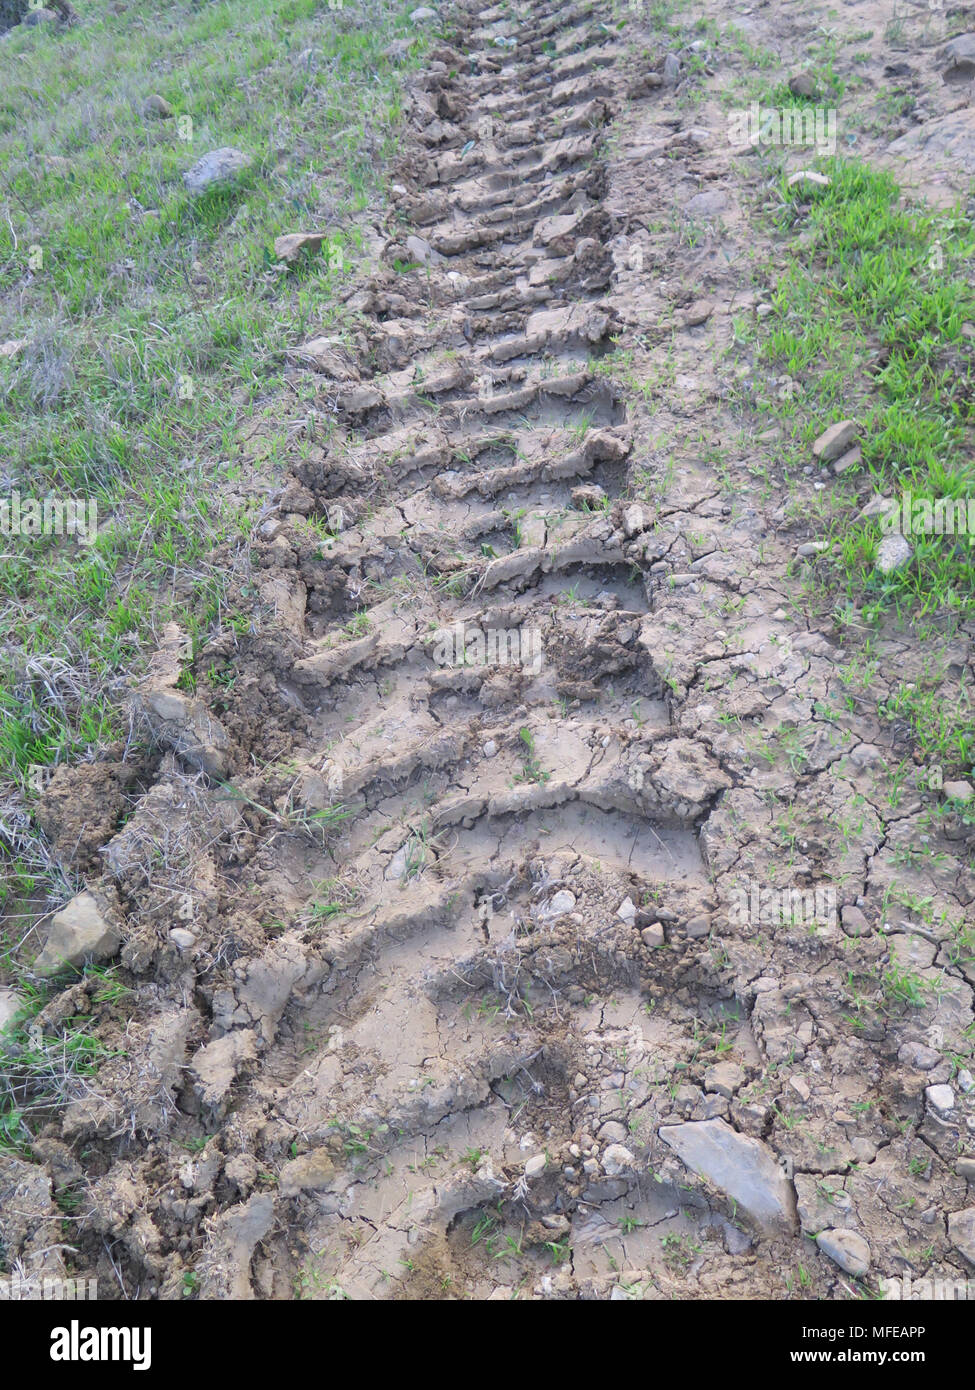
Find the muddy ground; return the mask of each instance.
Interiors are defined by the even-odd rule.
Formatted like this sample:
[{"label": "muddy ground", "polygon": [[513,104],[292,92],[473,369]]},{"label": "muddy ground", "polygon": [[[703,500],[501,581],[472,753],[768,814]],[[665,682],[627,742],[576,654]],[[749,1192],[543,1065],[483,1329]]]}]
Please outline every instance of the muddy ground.
[{"label": "muddy ground", "polygon": [[[295,431],[291,479],[261,520],[250,551],[260,630],[189,655],[184,633],[171,627],[135,700],[156,749],[57,772],[35,814],[53,849],[84,869],[99,957],[119,963],[120,995],[92,976],[60,988],[39,1021],[47,1033],[84,1014],[113,1055],[46,1120],[29,1157],[0,1158],[3,1242],[11,1268],[96,1274],[102,1295],[132,1298],[843,1298],[877,1291],[884,1278],[967,1278],[975,1262],[975,1085],[970,1076],[975,965],[962,932],[975,897],[969,825],[931,821],[938,798],[903,729],[877,713],[886,689],[929,657],[903,628],[880,634],[872,676],[850,695],[851,638],[800,604],[797,548],[813,536],[801,502],[834,479],[815,465],[796,492],[776,466],[780,429],[739,403],[755,369],[731,322],[767,303],[775,246],[752,212],[767,194],[759,164],[728,147],[722,92],[748,70],[748,50],[713,65],[706,36],[675,46],[639,6],[459,6],[410,97],[393,217],[375,231],[377,265],[348,302],[359,328],[347,341],[295,342],[294,374],[318,373],[319,413]],[[881,6],[713,5],[708,15],[778,55],[786,76],[822,24],[864,32],[869,101],[893,81]],[[972,151],[921,139],[905,168],[888,146],[905,129],[856,147],[938,198],[964,187]],[[928,126],[971,115],[939,67],[938,47],[920,28],[904,54]],[[763,911],[756,884],[818,902],[818,917]],[[970,648],[959,630],[946,639],[947,683],[971,674]]]}]

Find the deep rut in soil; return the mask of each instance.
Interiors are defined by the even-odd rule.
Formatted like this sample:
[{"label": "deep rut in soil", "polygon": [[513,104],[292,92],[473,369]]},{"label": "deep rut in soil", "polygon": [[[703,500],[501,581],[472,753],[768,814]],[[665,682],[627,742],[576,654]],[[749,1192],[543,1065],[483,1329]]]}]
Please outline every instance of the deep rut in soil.
[{"label": "deep rut in soil", "polygon": [[[602,136],[611,108],[592,94],[593,80],[616,56],[584,10],[554,11],[523,29],[490,12],[471,36],[471,67],[492,65],[503,40],[504,70],[457,82],[446,154],[436,159],[436,197],[403,194],[401,209],[424,230],[402,253],[425,258],[435,311],[429,330],[374,297],[379,341],[436,343],[403,366],[339,394],[338,410],[358,434],[323,512],[352,519],[328,548],[329,563],[357,581],[378,569],[407,582],[378,604],[359,593],[356,626],[367,635],[345,641],[346,610],[315,628],[316,652],[295,667],[305,704],[321,703],[318,766],[300,785],[308,807],[322,810],[321,785],[359,813],[337,859],[337,878],[360,886],[355,937],[342,925],[321,952],[354,956],[303,1017],[292,1009],[287,1022],[319,1039],[284,1092],[273,1090],[273,1111],[307,1150],[282,1172],[282,1192],[298,1195],[314,1286],[372,1298],[402,1289],[404,1274],[423,1268],[450,1285],[456,1244],[462,1269],[478,1219],[503,1230],[502,1206],[533,1153],[551,1170],[572,1136],[570,1087],[586,1047],[603,1041],[602,1010],[584,1002],[616,979],[633,991],[649,949],[614,909],[679,884],[685,909],[707,886],[694,830],[721,778],[685,800],[679,776],[653,783],[655,741],[672,733],[658,684],[634,641],[652,592],[639,550],[615,506],[630,448],[623,406],[594,374],[591,363],[614,326],[599,300],[613,273],[604,238]],[[567,1243],[573,1209],[547,1175],[548,1197],[533,1200],[536,1252]],[[575,912],[564,871],[597,879],[604,920]],[[639,1185],[636,1174],[588,1183],[590,1201],[617,1200]],[[641,1036],[633,1023],[607,1030],[611,1041]],[[414,557],[434,584],[410,584]]]}]

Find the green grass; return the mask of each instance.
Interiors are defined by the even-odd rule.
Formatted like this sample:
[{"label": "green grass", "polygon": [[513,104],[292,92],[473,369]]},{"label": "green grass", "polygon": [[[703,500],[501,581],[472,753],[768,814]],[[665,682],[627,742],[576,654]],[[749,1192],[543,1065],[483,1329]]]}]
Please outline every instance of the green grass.
[{"label": "green grass", "polygon": [[[100,1064],[113,1054],[93,1032],[94,1016],[66,1018],[56,1031],[44,1032],[36,1018],[48,1000],[48,990],[22,983],[18,986],[24,1000],[23,1008],[11,1027],[0,1033],[0,1154],[6,1151],[29,1155],[31,1140],[38,1124],[54,1109],[59,1108],[84,1094],[86,1080],[95,1075]],[[101,981],[93,996],[93,1004],[108,1008],[121,1002],[130,991],[116,979],[113,971],[89,966],[82,973],[84,978],[95,976]]]},{"label": "green grass", "polygon": [[[127,676],[144,661],[158,624],[174,615],[199,644],[226,627],[247,633],[257,621],[240,555],[254,516],[291,457],[309,444],[281,426],[285,352],[312,333],[346,324],[338,293],[361,255],[361,214],[382,199],[382,169],[396,149],[403,77],[423,51],[406,4],[352,0],[333,10],[325,0],[243,0],[199,6],[150,0],[116,14],[106,0],[91,0],[79,26],[12,31],[0,56],[0,339],[27,339],[27,349],[0,364],[1,495],[91,497],[97,502],[101,534],[89,547],[70,539],[0,537],[0,776],[22,786],[29,766],[68,760],[120,733]],[[253,156],[253,170],[234,188],[191,199],[181,174],[205,152],[227,144]],[[275,236],[295,230],[326,230],[323,252],[285,268],[272,256]],[[263,415],[276,419],[245,454],[239,428]],[[174,108],[170,120],[143,115],[142,102],[156,92]],[[406,58],[385,51],[404,38],[415,41]],[[291,417],[303,409],[291,394],[283,399]],[[298,389],[310,403],[316,379]]]},{"label": "green grass", "polygon": [[[797,396],[767,407],[793,429],[793,466],[809,461],[811,441],[833,420],[853,416],[861,427],[862,469],[877,492],[889,497],[959,497],[975,495],[975,469],[970,460],[973,342],[961,329],[975,318],[975,296],[968,280],[975,243],[971,227],[961,216],[908,207],[890,174],[838,158],[823,166],[832,183],[805,201],[783,188],[778,230],[791,239],[787,265],[777,281],[759,357],[768,370],[789,375],[799,384]],[[885,578],[873,566],[881,531],[877,522],[858,522],[859,502],[848,496],[848,506],[834,508],[831,525],[833,574],[847,597],[860,603],[869,622],[891,607],[903,613],[939,611],[969,616],[975,600],[975,560],[967,537],[913,536],[914,562]],[[844,485],[833,484],[834,500],[842,497]]]}]

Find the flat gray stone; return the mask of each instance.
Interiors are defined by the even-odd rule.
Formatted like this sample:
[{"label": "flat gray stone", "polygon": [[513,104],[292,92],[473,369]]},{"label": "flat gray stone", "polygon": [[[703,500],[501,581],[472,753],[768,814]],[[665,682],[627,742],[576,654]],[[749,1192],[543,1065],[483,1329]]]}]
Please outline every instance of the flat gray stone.
[{"label": "flat gray stone", "polygon": [[726,1193],[758,1225],[768,1232],[794,1232],[796,1225],[796,1202],[794,1189],[779,1166],[772,1152],[760,1141],[740,1134],[721,1118],[660,1128],[660,1138],[675,1151],[687,1167]]},{"label": "flat gray stone", "polygon": [[817,1245],[831,1260],[847,1273],[855,1277],[860,1277],[866,1274],[870,1267],[871,1253],[868,1243],[859,1233],[846,1229],[832,1228],[819,1233],[816,1238]]},{"label": "flat gray stone", "polygon": [[206,153],[188,170],[183,173],[183,181],[188,191],[194,196],[199,196],[215,186],[231,183],[252,165],[251,157],[231,147],[225,147]]},{"label": "flat gray stone", "polygon": [[681,68],[680,58],[675,53],[668,53],[665,58],[662,73],[662,81],[664,86],[676,86],[679,79]]}]

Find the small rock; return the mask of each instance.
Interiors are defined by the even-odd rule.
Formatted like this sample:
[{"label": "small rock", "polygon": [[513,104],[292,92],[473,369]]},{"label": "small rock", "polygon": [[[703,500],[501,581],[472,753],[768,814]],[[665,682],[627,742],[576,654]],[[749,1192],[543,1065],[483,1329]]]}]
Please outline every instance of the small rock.
[{"label": "small rock", "polygon": [[967,1155],[959,1158],[956,1163],[956,1173],[965,1179],[970,1182],[975,1182],[975,1155]]},{"label": "small rock", "polygon": [[816,1237],[816,1242],[820,1249],[843,1270],[854,1277],[861,1277],[867,1273],[870,1267],[871,1253],[868,1242],[856,1231],[835,1228],[822,1231]]},{"label": "small rock", "polygon": [[665,58],[662,71],[662,80],[664,85],[672,87],[676,85],[680,76],[681,65],[679,57],[672,53],[668,53]]},{"label": "small rock", "polygon": [[743,1069],[740,1065],[730,1062],[719,1062],[707,1068],[705,1072],[704,1083],[706,1090],[730,1099],[745,1080],[745,1074]]},{"label": "small rock", "polygon": [[586,1186],[582,1195],[584,1202],[593,1204],[612,1201],[625,1195],[629,1186],[628,1180],[621,1177],[604,1177]]},{"label": "small rock", "polygon": [[895,504],[891,499],[886,498],[880,494],[874,494],[857,515],[859,520],[873,520],[879,517],[885,516],[890,513]]},{"label": "small rock", "polygon": [[415,24],[422,24],[436,22],[439,18],[438,12],[433,8],[426,6],[421,6],[414,10],[409,17],[411,22]]},{"label": "small rock", "polygon": [[945,782],[943,789],[946,799],[964,802],[970,802],[975,796],[975,790],[969,782],[964,780]]},{"label": "small rock", "polygon": [[620,919],[628,924],[632,924],[636,917],[636,908],[630,897],[625,897],[617,910],[617,914]]},{"label": "small rock", "polygon": [[971,1265],[975,1266],[975,1207],[948,1214],[948,1232],[950,1241],[959,1252]]},{"label": "small rock", "polygon": [[35,973],[46,975],[58,974],[69,966],[79,969],[88,961],[101,962],[109,959],[115,955],[121,943],[118,931],[106,918],[94,896],[87,892],[81,892],[52,918],[45,945],[34,964]]},{"label": "small rock", "polygon": [[665,944],[665,935],[663,926],[659,922],[651,925],[641,931],[640,935],[644,945],[651,949],[658,949]]},{"label": "small rock", "polygon": [[855,446],[844,453],[837,459],[832,464],[834,475],[840,475],[852,468],[859,465],[862,460],[862,452],[859,446]]},{"label": "small rock", "polygon": [[529,1158],[525,1164],[524,1170],[524,1174],[526,1178],[530,1179],[538,1176],[545,1171],[547,1164],[547,1160],[545,1154],[540,1154]]},{"label": "small rock", "polygon": [[0,1033],[8,1028],[24,1005],[24,999],[12,989],[0,986]]},{"label": "small rock", "polygon": [[602,1165],[605,1172],[608,1176],[617,1176],[621,1173],[634,1167],[636,1161],[633,1153],[623,1145],[618,1143],[609,1145],[603,1154]]},{"label": "small rock", "polygon": [[904,1065],[908,1066],[917,1071],[930,1071],[941,1061],[940,1054],[935,1050],[920,1043],[903,1043],[898,1052],[898,1060]]},{"label": "small rock", "polygon": [[597,1139],[604,1144],[621,1144],[628,1136],[627,1131],[621,1123],[614,1121],[608,1121],[603,1124],[598,1132]]},{"label": "small rock", "polygon": [[560,890],[554,894],[547,905],[546,916],[558,916],[569,912],[576,906],[576,897],[567,890]]},{"label": "small rock", "polygon": [[870,926],[861,910],[853,905],[847,905],[842,908],[841,915],[841,923],[844,933],[848,936],[856,938],[870,934]]},{"label": "small rock", "polygon": [[196,935],[184,928],[174,928],[169,933],[170,938],[180,951],[184,951],[188,950],[196,943],[197,939]]},{"label": "small rock", "polygon": [[154,116],[164,119],[172,117],[174,113],[173,109],[167,101],[159,94],[150,94],[143,103],[143,114],[147,116]]},{"label": "small rock", "polygon": [[809,1085],[802,1077],[795,1076],[790,1078],[789,1085],[803,1103],[807,1102],[810,1098],[811,1092]]},{"label": "small rock", "polygon": [[274,242],[274,249],[277,259],[282,260],[290,264],[294,264],[304,250],[314,251],[319,249],[327,234],[323,232],[313,233],[292,233],[277,237]]},{"label": "small rock", "polygon": [[970,82],[975,76],[975,34],[965,34],[952,39],[941,52],[940,59],[947,64],[942,73],[942,81],[952,84]]},{"label": "small rock", "polygon": [[816,90],[816,85],[814,80],[808,72],[797,72],[788,79],[788,87],[791,93],[798,97],[811,98],[815,96]]},{"label": "small rock", "polygon": [[692,303],[690,307],[684,313],[683,319],[685,327],[695,327],[707,322],[713,312],[713,306],[711,302],[706,300],[699,300]]},{"label": "small rock", "polygon": [[955,1096],[951,1087],[945,1084],[940,1084],[927,1087],[925,1093],[929,1105],[940,1114],[947,1114],[955,1108]]},{"label": "small rock", "polygon": [[800,545],[797,549],[797,555],[800,557],[809,557],[820,554],[827,549],[827,543],[823,542],[808,542]]},{"label": "small rock", "polygon": [[713,1093],[709,1093],[703,1098],[700,1116],[704,1120],[716,1118],[728,1119],[729,1109],[729,1102],[727,1097]]},{"label": "small rock", "polygon": [[830,425],[824,433],[819,436],[812,446],[813,455],[822,462],[828,463],[841,455],[854,443],[857,427],[853,420],[844,420]]},{"label": "small rock", "polygon": [[432,264],[444,259],[441,254],[435,251],[427,240],[410,234],[406,239],[406,248],[408,252],[414,259],[423,264]]},{"label": "small rock", "polygon": [[913,550],[910,544],[903,535],[896,533],[884,537],[878,545],[876,555],[876,567],[881,573],[888,574],[908,563],[913,558]]},{"label": "small rock", "polygon": [[486,758],[490,759],[495,757],[497,753],[497,744],[495,740],[489,739],[483,744],[482,749],[483,754]]},{"label": "small rock", "polygon": [[700,915],[689,920],[686,925],[685,930],[688,937],[692,939],[699,939],[707,936],[711,928],[711,924],[710,917],[706,915]]},{"label": "small rock", "polygon": [[54,11],[45,7],[28,11],[21,22],[26,27],[32,27],[57,23],[58,17]]},{"label": "small rock", "polygon": [[623,529],[626,536],[631,538],[644,530],[646,525],[645,514],[643,509],[638,503],[626,508],[623,518]]},{"label": "small rock", "polygon": [[183,173],[184,185],[193,196],[199,196],[213,187],[230,183],[252,166],[251,157],[231,147],[224,147],[205,154],[188,170]]}]

